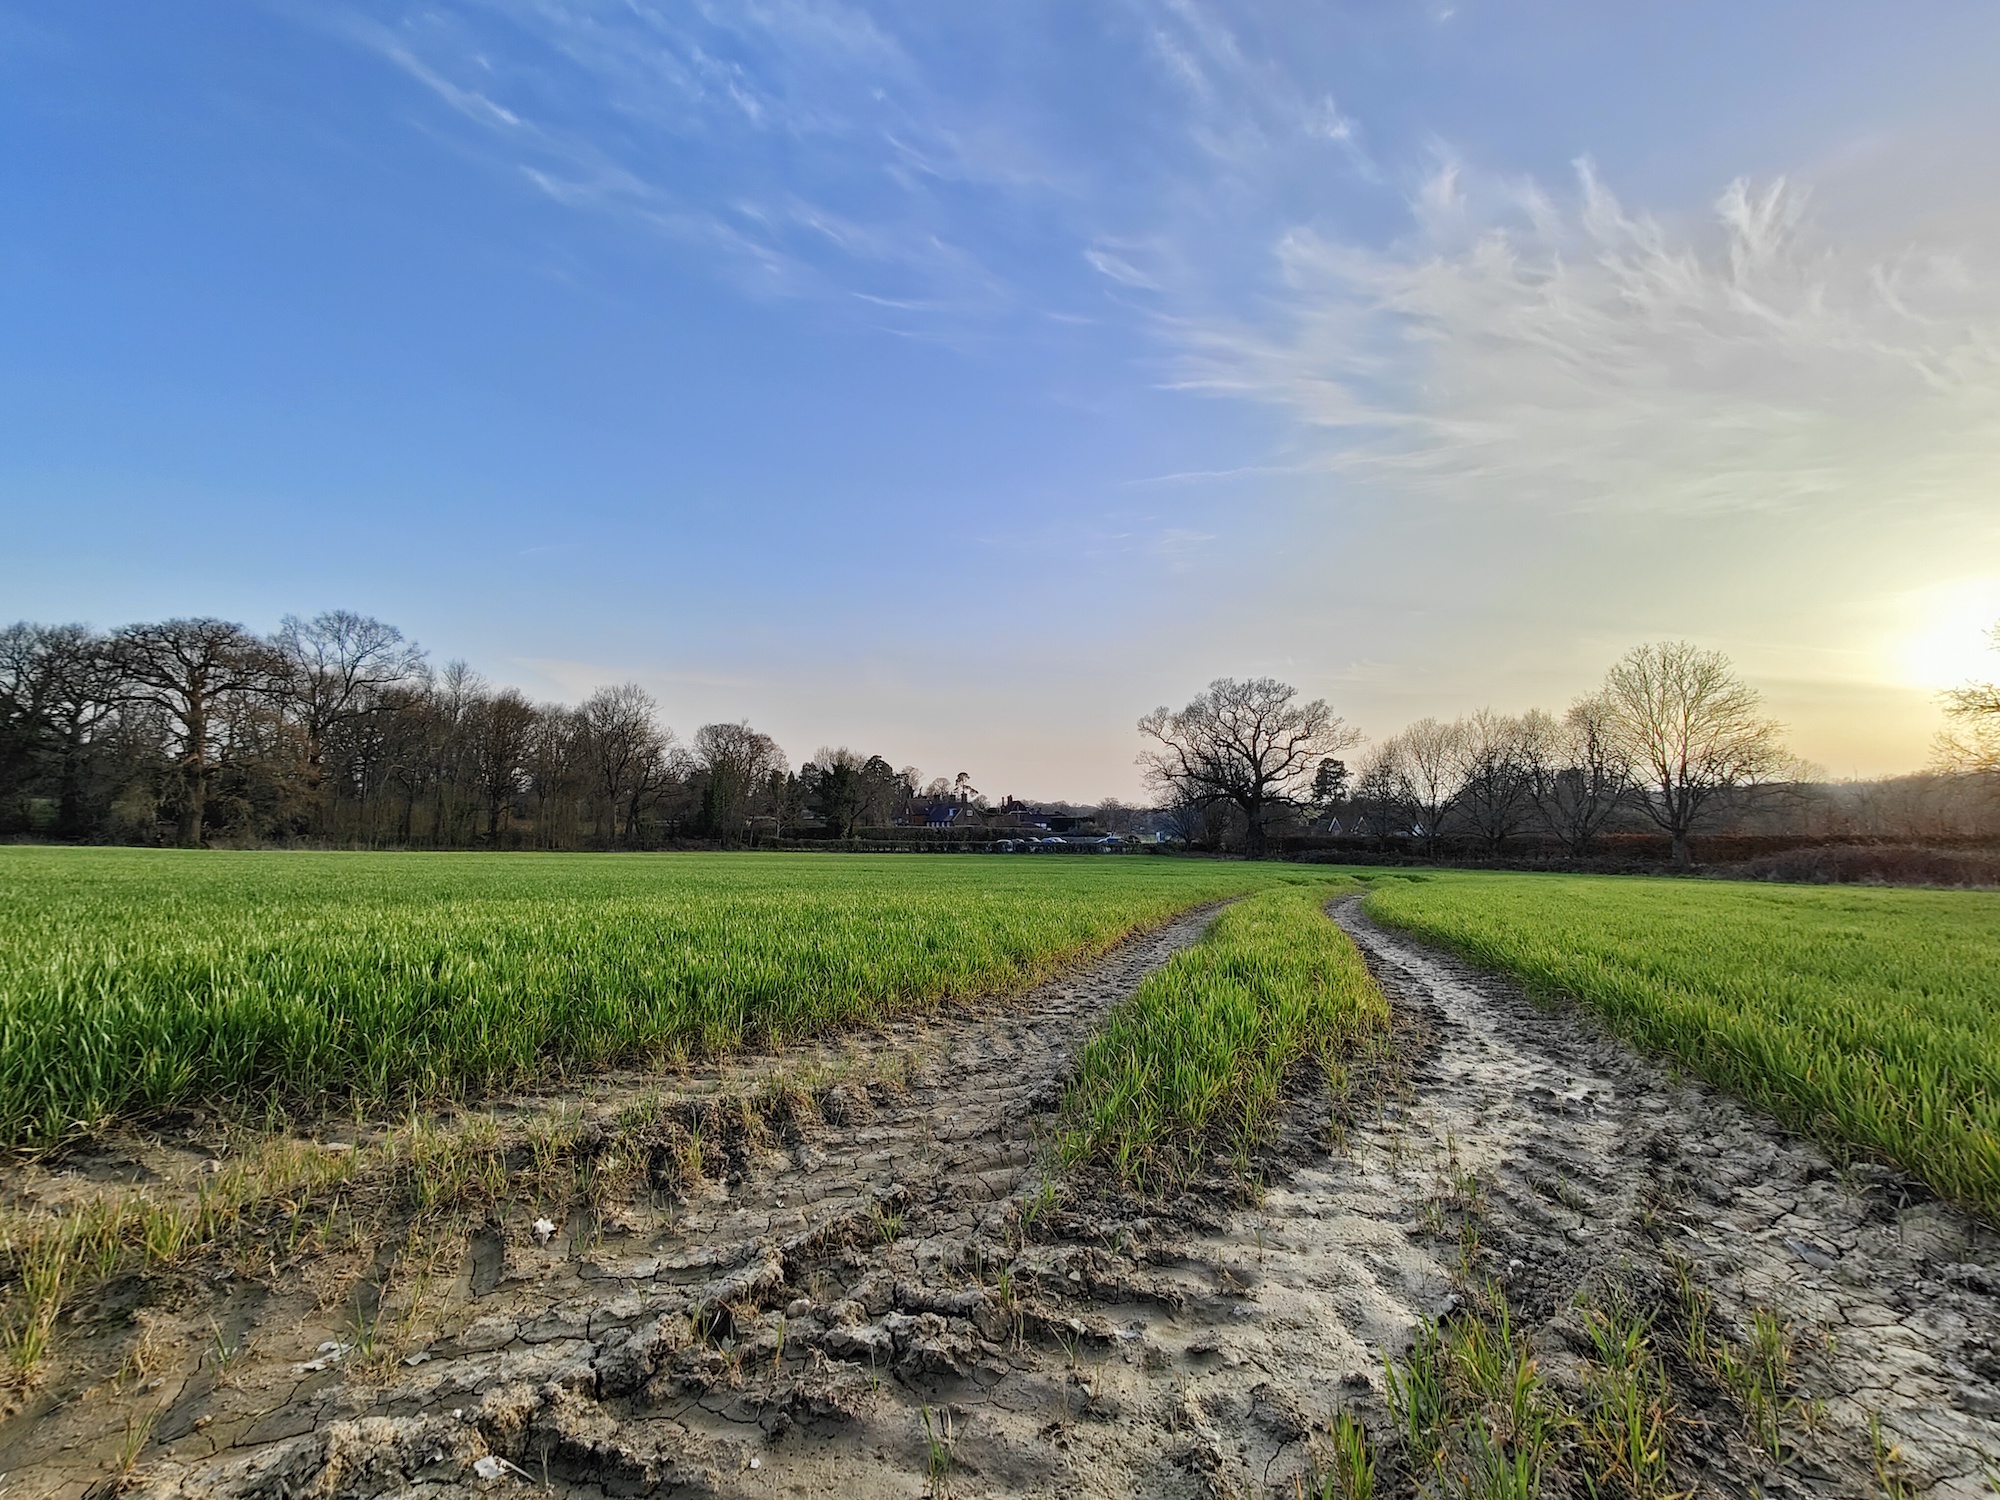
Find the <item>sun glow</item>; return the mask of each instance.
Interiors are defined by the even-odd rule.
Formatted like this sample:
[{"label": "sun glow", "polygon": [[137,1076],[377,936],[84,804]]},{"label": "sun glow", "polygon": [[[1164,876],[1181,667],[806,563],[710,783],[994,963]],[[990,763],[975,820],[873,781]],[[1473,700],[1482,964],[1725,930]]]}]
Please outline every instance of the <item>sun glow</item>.
[{"label": "sun glow", "polygon": [[1909,614],[1910,625],[1894,644],[1898,674],[1913,685],[1935,689],[1958,686],[1968,681],[2000,679],[2000,652],[1994,649],[1993,629],[2000,620],[2000,577],[1989,576],[1932,587],[1914,596]]}]

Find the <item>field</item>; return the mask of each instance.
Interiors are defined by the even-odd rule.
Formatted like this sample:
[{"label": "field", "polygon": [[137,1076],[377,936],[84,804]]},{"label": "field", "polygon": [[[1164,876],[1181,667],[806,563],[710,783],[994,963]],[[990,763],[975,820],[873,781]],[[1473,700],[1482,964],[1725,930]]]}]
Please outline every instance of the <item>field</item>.
[{"label": "field", "polygon": [[1380,878],[1365,905],[1372,917],[1453,949],[1476,964],[1508,972],[1542,995],[1570,995],[1589,1007],[1634,1045],[1667,1056],[1827,1142],[1892,1160],[1943,1194],[2000,1217],[2000,895],[1947,891],[1797,887],[1593,877],[1439,872],[1417,878]]},{"label": "field", "polygon": [[[1048,1496],[1077,1486],[1192,1500],[1215,1492],[1402,1500],[1441,1495],[1978,1494],[2000,1451],[2000,1247],[1991,1212],[2000,902],[1974,894],[1304,867],[1136,858],[231,854],[0,849],[0,1308],[0,1470],[28,1493],[181,1496],[484,1494],[527,1474],[542,1492]],[[1607,1030],[1445,957],[1437,944],[1604,1014]],[[1937,1200],[1889,1169],[1835,1170],[1840,1153],[1888,1157],[1959,1201]]]},{"label": "field", "polygon": [[239,1113],[257,1106],[370,1106],[458,1096],[624,1060],[713,1055],[962,996],[1016,990],[1175,912],[1301,874],[1246,866],[1152,860],[759,856],[385,855],[13,849],[0,850],[0,1142],[47,1142],[124,1117],[193,1105]]}]

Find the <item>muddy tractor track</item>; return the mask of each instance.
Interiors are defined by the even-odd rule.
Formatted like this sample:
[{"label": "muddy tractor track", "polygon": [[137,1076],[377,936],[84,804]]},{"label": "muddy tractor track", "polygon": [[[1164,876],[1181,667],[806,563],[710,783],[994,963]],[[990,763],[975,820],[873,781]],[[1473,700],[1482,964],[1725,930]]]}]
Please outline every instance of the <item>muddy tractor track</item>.
[{"label": "muddy tractor track", "polygon": [[[115,1401],[83,1390],[31,1405],[0,1426],[0,1496],[111,1494],[287,1500],[388,1495],[1298,1496],[1326,1469],[1328,1425],[1342,1409],[1386,1433],[1382,1353],[1405,1350],[1420,1319],[1451,1314],[1466,1287],[1462,1241],[1439,1231],[1437,1205],[1475,1178],[1481,1254],[1556,1380],[1584,1348],[1575,1295],[1609,1281],[1644,1294],[1676,1263],[1707,1289],[1722,1324],[1774,1308],[1790,1325],[1797,1353],[1796,1433],[1784,1455],[1759,1454],[1722,1409],[1687,1408],[1676,1477],[1703,1495],[1879,1493],[1869,1416],[1902,1454],[1893,1478],[1913,1495],[1985,1496],[2000,1454],[2000,1237],[1885,1171],[1850,1170],[1724,1097],[1635,1057],[1574,1011],[1538,1009],[1506,986],[1369,922],[1351,898],[1334,909],[1397,1007],[1397,1043],[1342,1101],[1303,1080],[1249,1191],[1223,1167],[1168,1204],[1143,1204],[1091,1183],[1045,1184],[1043,1145],[1078,1047],[1113,1003],[1203,929],[1208,913],[1192,914],[1017,998],[846,1039],[850,1055],[896,1054],[895,1080],[824,1088],[809,1121],[742,1138],[697,1189],[651,1191],[621,1211],[558,1225],[496,1215],[454,1257],[433,1338],[363,1372],[338,1319],[280,1276],[183,1289],[173,1325],[184,1348],[142,1394],[153,1416],[121,1479],[105,1477],[121,1428]],[[201,1351],[210,1329],[247,1352],[223,1369]],[[709,1096],[762,1063],[675,1084]]]}]

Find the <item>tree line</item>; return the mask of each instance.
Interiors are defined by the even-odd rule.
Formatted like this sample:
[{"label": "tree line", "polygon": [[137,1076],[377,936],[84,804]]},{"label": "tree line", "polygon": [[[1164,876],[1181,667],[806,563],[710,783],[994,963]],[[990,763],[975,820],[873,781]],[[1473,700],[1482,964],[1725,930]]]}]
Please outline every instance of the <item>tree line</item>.
[{"label": "tree line", "polygon": [[1637,647],[1611,668],[1601,686],[1557,715],[1537,709],[1515,717],[1486,710],[1450,721],[1422,718],[1375,746],[1354,772],[1341,757],[1362,738],[1321,700],[1301,701],[1294,687],[1269,679],[1219,680],[1181,710],[1157,709],[1138,723],[1147,746],[1139,761],[1182,835],[1194,842],[1223,838],[1232,822],[1246,852],[1260,856],[1275,828],[1304,822],[1409,842],[1434,855],[1448,840],[1474,838],[1494,850],[1530,831],[1554,839],[1570,855],[1583,856],[1616,819],[1641,819],[1670,836],[1675,862],[1687,864],[1693,832],[1747,790],[1803,773],[1783,744],[1781,726],[1763,714],[1758,696],[1718,653],[1671,641]]},{"label": "tree line", "polygon": [[[493,688],[461,661],[437,667],[393,626],[348,611],[286,618],[270,637],[209,617],[137,624],[109,632],[21,623],[0,631],[0,833],[139,843],[306,841],[367,846],[628,849],[814,835],[844,840],[937,801],[984,808],[966,776],[933,779],[846,748],[824,748],[795,771],[773,739],[744,723],[707,723],[682,743],[638,684],[600,687],[577,706],[533,702],[513,688]],[[1603,834],[1635,826],[1659,829],[1685,864],[1693,834],[1778,787],[1795,803],[1783,833],[1810,819],[1917,833],[1991,821],[1961,793],[2000,779],[2000,688],[1980,682],[1948,694],[1937,776],[1884,783],[1839,799],[1798,796],[1804,771],[1725,656],[1681,642],[1638,646],[1564,711],[1419,719],[1348,764],[1362,737],[1327,707],[1272,679],[1220,679],[1180,710],[1157,709],[1138,723],[1154,808],[1092,808],[1100,832],[1150,828],[1189,845],[1264,855],[1274,833],[1318,831],[1373,837],[1429,854],[1471,841],[1495,851],[1526,835],[1586,857]]]},{"label": "tree line", "polygon": [[268,638],[212,617],[135,624],[110,632],[23,623],[0,630],[0,833],[39,832],[64,839],[154,843],[305,841],[416,847],[649,848],[688,838],[734,843],[756,836],[786,837],[807,824],[841,838],[892,819],[921,797],[970,797],[967,778],[924,784],[915,769],[843,748],[826,748],[795,772],[773,738],[742,723],[703,724],[685,744],[661,722],[656,701],[636,683],[601,687],[576,706],[533,702],[513,688],[494,688],[461,661],[438,668],[394,626],[344,610],[287,619]]}]

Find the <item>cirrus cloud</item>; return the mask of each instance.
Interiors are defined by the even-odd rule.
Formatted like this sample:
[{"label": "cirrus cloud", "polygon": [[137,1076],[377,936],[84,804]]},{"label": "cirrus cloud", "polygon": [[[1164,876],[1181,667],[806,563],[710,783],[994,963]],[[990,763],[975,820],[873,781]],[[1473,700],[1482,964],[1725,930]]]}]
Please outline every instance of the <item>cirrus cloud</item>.
[{"label": "cirrus cloud", "polygon": [[1684,232],[1624,207],[1585,161],[1567,202],[1532,184],[1467,183],[1450,163],[1432,173],[1413,202],[1414,233],[1385,248],[1348,243],[1305,228],[1286,233],[1275,248],[1283,288],[1267,318],[1173,316],[1167,326],[1180,351],[1177,385],[1281,405],[1318,439],[1324,466],[1386,483],[1404,495],[1562,511],[1615,508],[1709,512],[1867,503],[1893,493],[1905,506],[1957,508],[1976,503],[2000,456],[2000,295],[1951,248],[1912,249],[1888,261],[1848,254],[1814,234],[1808,195],[1786,182],[1732,182],[1715,201],[1712,222]]}]

